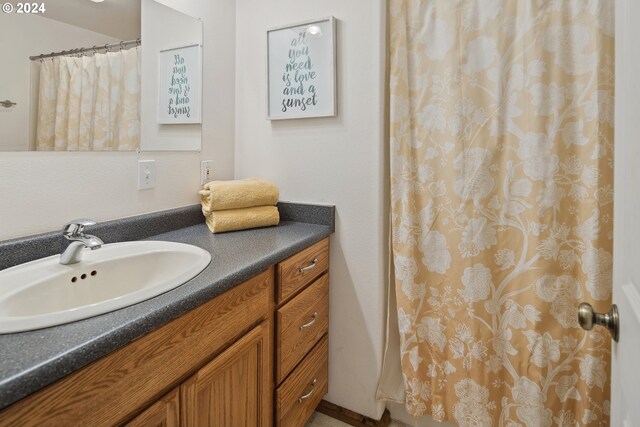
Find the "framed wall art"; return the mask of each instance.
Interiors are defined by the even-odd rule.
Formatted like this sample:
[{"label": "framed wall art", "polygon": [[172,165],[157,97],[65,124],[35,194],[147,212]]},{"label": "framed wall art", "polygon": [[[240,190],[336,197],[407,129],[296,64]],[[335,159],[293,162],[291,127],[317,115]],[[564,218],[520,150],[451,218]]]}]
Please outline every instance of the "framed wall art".
[{"label": "framed wall art", "polygon": [[336,116],[336,20],[331,16],[325,18],[274,28],[267,31],[267,119],[272,120]]},{"label": "framed wall art", "polygon": [[202,69],[202,48],[200,44],[186,46],[163,50],[159,52],[159,74],[158,124],[184,124],[201,123],[201,91]]}]

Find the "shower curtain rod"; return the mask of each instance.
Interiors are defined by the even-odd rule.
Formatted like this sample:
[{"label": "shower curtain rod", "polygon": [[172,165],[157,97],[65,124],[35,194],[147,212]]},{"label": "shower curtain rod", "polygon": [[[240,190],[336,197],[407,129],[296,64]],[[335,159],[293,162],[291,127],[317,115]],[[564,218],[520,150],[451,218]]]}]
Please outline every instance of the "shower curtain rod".
[{"label": "shower curtain rod", "polygon": [[127,41],[122,41],[115,43],[98,46],[94,45],[93,47],[85,48],[72,49],[67,51],[53,52],[49,54],[43,54],[29,57],[30,60],[34,60],[50,58],[58,56],[72,55],[77,54],[82,54],[88,52],[92,52],[97,53],[97,49],[102,49],[107,51],[111,48],[116,47],[123,49],[132,45],[141,45],[141,38]]}]

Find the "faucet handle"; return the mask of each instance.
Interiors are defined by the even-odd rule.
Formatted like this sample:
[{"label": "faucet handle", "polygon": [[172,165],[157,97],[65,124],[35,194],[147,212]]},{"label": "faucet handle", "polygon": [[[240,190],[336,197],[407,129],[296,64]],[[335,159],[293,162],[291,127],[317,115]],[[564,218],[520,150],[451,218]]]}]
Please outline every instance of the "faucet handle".
[{"label": "faucet handle", "polygon": [[83,218],[81,219],[77,219],[70,222],[64,226],[63,231],[64,236],[75,236],[83,234],[85,226],[95,225],[97,222],[91,219]]}]

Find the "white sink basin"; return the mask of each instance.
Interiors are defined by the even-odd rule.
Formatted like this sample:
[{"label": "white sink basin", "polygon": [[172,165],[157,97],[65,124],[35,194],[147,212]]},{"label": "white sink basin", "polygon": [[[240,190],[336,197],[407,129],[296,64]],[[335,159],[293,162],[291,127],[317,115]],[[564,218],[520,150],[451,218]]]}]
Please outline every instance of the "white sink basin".
[{"label": "white sink basin", "polygon": [[59,263],[60,256],[56,255],[19,265],[0,272],[0,333],[10,333],[38,329],[79,320],[116,310],[146,300],[175,288],[199,274],[211,262],[211,255],[206,251],[193,245],[158,241],[136,241],[120,243],[107,244],[96,250],[83,249],[81,262],[65,266]]}]

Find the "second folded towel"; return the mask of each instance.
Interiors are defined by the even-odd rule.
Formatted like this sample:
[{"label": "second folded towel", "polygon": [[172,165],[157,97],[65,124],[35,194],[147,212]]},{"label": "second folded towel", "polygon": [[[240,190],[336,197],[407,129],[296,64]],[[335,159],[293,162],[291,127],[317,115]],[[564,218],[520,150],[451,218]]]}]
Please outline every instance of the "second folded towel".
[{"label": "second folded towel", "polygon": [[228,181],[213,181],[204,185],[204,189],[199,192],[202,208],[205,215],[210,212],[259,206],[273,206],[277,203],[279,196],[279,190],[275,185],[268,181],[260,179],[249,178],[240,180]]},{"label": "second folded towel", "polygon": [[212,211],[205,214],[206,224],[212,233],[217,233],[269,226],[278,225],[279,221],[279,214],[278,209],[274,206],[261,206],[249,208],[232,209],[221,211]]}]

